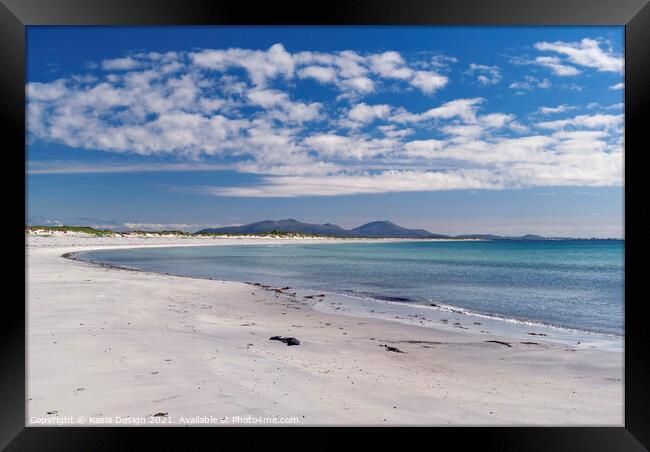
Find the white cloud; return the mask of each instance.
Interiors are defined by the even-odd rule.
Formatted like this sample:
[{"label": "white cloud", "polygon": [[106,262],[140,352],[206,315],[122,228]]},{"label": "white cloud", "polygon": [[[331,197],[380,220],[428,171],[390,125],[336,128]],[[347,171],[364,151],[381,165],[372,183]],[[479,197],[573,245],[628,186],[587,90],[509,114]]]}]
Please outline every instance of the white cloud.
[{"label": "white cloud", "polygon": [[320,118],[320,113],[321,103],[309,103],[295,102],[290,100],[288,94],[274,89],[257,89],[248,90],[247,97],[252,104],[257,105],[269,110],[268,118],[284,121],[294,121],[299,122],[312,121]]},{"label": "white cloud", "polygon": [[76,74],[69,77],[74,81],[80,83],[86,83],[88,84],[93,83],[98,81],[98,78],[94,76],[89,74],[81,75],[76,75]]},{"label": "white cloud", "polygon": [[47,102],[55,101],[63,96],[67,93],[67,89],[65,85],[65,80],[61,79],[48,83],[33,82],[26,85],[26,95],[29,101],[32,102],[42,101]]},{"label": "white cloud", "polygon": [[[411,112],[399,104],[361,102],[360,96],[388,91],[394,100],[396,92],[413,87],[428,95],[447,85],[448,77],[438,74],[430,61],[392,51],[363,55],[352,51],[289,53],[280,43],[266,50],[234,49],[208,49],[192,52],[144,53],[128,56],[138,64],[129,70],[95,68],[91,78],[81,74],[47,83],[33,82],[26,85],[29,139],[60,143],[69,147],[179,159],[177,163],[153,165],[90,165],[62,163],[48,167],[30,165],[29,174],[57,174],[145,171],[213,171],[222,169],[258,174],[260,182],[244,187],[199,189],[217,196],[322,196],[399,191],[466,189],[493,189],[554,185],[622,185],[623,114],[611,114],[622,105],[589,105],[597,113],[535,123],[536,114],[523,115],[527,123],[480,97],[449,99],[434,103],[421,95],[420,110]],[[551,87],[550,80],[527,76],[509,85],[519,93]],[[469,68],[481,84],[494,84],[500,73],[495,66],[474,65]],[[535,113],[545,115],[565,113],[579,107],[564,105],[539,108]],[[323,85],[316,94],[299,89],[303,79],[312,79]],[[349,101],[342,105],[329,90],[336,90]]]},{"label": "white cloud", "polygon": [[501,128],[513,122],[515,118],[515,116],[511,114],[495,113],[483,115],[478,118],[478,122],[483,126],[490,128]]},{"label": "white cloud", "polygon": [[372,105],[368,105],[364,103],[361,103],[354,106],[348,113],[348,125],[354,127],[369,123],[377,119],[387,118],[391,110],[391,106],[384,104]]},{"label": "white cloud", "polygon": [[141,65],[137,60],[130,57],[125,57],[109,60],[104,60],[101,64],[103,69],[108,70],[128,70],[133,69]]},{"label": "white cloud", "polygon": [[[598,71],[622,73],[624,66],[624,60],[622,56],[615,55],[611,49],[607,50],[603,50],[600,46],[601,42],[589,38],[585,38],[578,42],[564,42],[560,41],[552,42],[539,42],[534,45],[537,50],[554,52],[565,56],[568,61],[573,64],[598,70]],[[557,74],[560,75],[575,75],[573,74]]]},{"label": "white cloud", "polygon": [[409,156],[429,159],[436,158],[437,156],[436,152],[444,148],[446,143],[444,140],[430,139],[425,140],[416,140],[406,143],[404,147],[405,154]]},{"label": "white cloud", "polygon": [[375,83],[370,78],[366,77],[355,77],[342,80],[341,85],[345,87],[361,93],[369,93],[375,90]]},{"label": "white cloud", "polygon": [[622,90],[626,87],[625,86],[624,82],[621,82],[610,86],[609,89],[612,90]]},{"label": "white cloud", "polygon": [[311,78],[323,84],[333,84],[343,91],[343,97],[351,98],[357,95],[364,95],[375,91],[378,80],[393,80],[407,83],[426,94],[432,94],[447,84],[449,78],[432,70],[426,71],[413,69],[399,52],[393,51],[364,55],[349,50],[335,53],[311,52],[305,51],[291,54],[280,44],[276,44],[266,51],[233,48],[224,50],[203,50],[190,53],[190,59],[197,66],[211,70],[224,72],[233,67],[243,68],[247,73],[252,83],[259,87],[265,87],[279,76],[289,80],[295,75],[302,79]]},{"label": "white cloud", "polygon": [[572,90],[580,92],[584,91],[584,86],[573,83],[566,83],[558,85],[558,86],[563,89]]},{"label": "white cloud", "polygon": [[378,126],[377,129],[381,131],[384,135],[390,138],[401,138],[406,137],[413,134],[415,130],[411,128],[399,128],[394,124],[387,124],[389,125]]},{"label": "white cloud", "polygon": [[202,111],[206,113],[210,113],[218,111],[228,106],[228,102],[224,99],[216,98],[200,98],[198,103]]},{"label": "white cloud", "polygon": [[190,54],[190,58],[195,65],[217,71],[224,71],[231,67],[239,67],[245,69],[254,85],[265,86],[268,80],[280,76],[288,79],[293,76],[294,68],[294,63],[292,55],[288,53],[282,44],[275,44],[266,51],[233,48],[225,50],[204,50]]},{"label": "white cloud", "polygon": [[435,55],[431,57],[430,62],[431,66],[438,69],[443,69],[441,70],[447,69],[450,65],[458,62],[458,59],[454,57],[440,54],[441,55]]},{"label": "white cloud", "polygon": [[381,54],[376,54],[369,57],[371,69],[376,73],[382,77],[404,80],[421,91],[426,94],[431,94],[445,86],[448,82],[449,78],[434,71],[416,71],[407,66],[405,61],[399,53],[394,51],[389,51]]},{"label": "white cloud", "polygon": [[451,172],[393,171],[386,171],[377,175],[364,173],[358,174],[338,175],[323,177],[267,177],[259,186],[249,187],[204,187],[205,192],[216,196],[259,197],[337,196],[344,195],[395,192],[408,192],[463,189],[500,189],[505,187],[499,177],[486,170],[463,170]]},{"label": "white cloud", "polygon": [[536,126],[547,129],[561,129],[570,126],[581,128],[595,129],[596,128],[606,128],[619,127],[623,124],[624,115],[594,114],[596,115],[581,115],[566,119],[538,123]]},{"label": "white cloud", "polygon": [[617,103],[606,106],[601,107],[606,110],[624,110],[625,104],[622,102],[618,103]]},{"label": "white cloud", "polygon": [[575,106],[571,106],[566,104],[562,104],[555,107],[548,107],[542,106],[538,108],[537,112],[543,115],[547,115],[568,112],[566,111],[572,110],[576,108]]},{"label": "white cloud", "polygon": [[341,77],[346,78],[354,78],[364,76],[368,73],[366,58],[353,51],[342,51],[335,55],[334,64],[338,67]]},{"label": "white cloud", "polygon": [[450,125],[442,127],[442,133],[453,136],[454,138],[459,137],[466,139],[471,138],[475,138],[483,134],[485,130],[482,126],[478,125],[471,125],[464,124],[460,125]]},{"label": "white cloud", "polygon": [[444,76],[432,71],[431,72],[423,71],[416,71],[414,76],[412,80],[411,79],[411,84],[419,89],[426,94],[431,94],[440,89],[444,87],[448,82],[448,77]]},{"label": "white cloud", "polygon": [[410,113],[404,110],[400,111],[390,118],[393,122],[419,122],[434,119],[447,119],[457,117],[469,122],[474,121],[477,107],[485,99],[479,98],[471,98],[467,99],[459,99],[448,102],[438,107],[433,108],[419,114]]},{"label": "white cloud", "polygon": [[130,164],[118,163],[90,164],[78,161],[47,161],[28,162],[27,174],[94,174],[117,173],[150,172],[207,172],[229,170],[233,170],[234,166],[232,165],[198,162],[200,163],[134,163]]},{"label": "white cloud", "polygon": [[502,78],[500,68],[497,66],[493,66],[471,63],[467,72],[471,75],[476,75],[476,78],[479,84],[484,85],[493,85],[499,83]]},{"label": "white cloud", "polygon": [[534,62],[535,64],[549,68],[555,75],[562,76],[574,76],[580,74],[580,70],[579,70],[573,66],[562,64],[560,59],[556,57],[540,56],[535,58]]},{"label": "white cloud", "polygon": [[520,92],[525,91],[531,91],[537,88],[543,89],[547,89],[551,87],[551,82],[547,79],[541,79],[531,76],[526,75],[523,80],[511,83],[508,88],[519,90]]},{"label": "white cloud", "polygon": [[413,70],[407,67],[403,58],[398,52],[391,51],[380,54],[371,55],[369,59],[372,69],[382,77],[388,78],[405,79],[409,79],[413,77]]},{"label": "white cloud", "polygon": [[265,108],[270,108],[275,107],[284,103],[288,101],[288,95],[285,93],[277,90],[269,89],[253,89],[248,92],[247,96],[250,101]]},{"label": "white cloud", "polygon": [[354,159],[361,160],[391,153],[399,143],[396,139],[390,138],[372,138],[362,135],[356,135],[346,136],[334,134],[315,134],[305,139],[304,144],[310,149],[317,152],[321,156],[330,158],[334,157],[344,159]]},{"label": "white cloud", "polygon": [[317,66],[308,66],[298,71],[298,76],[301,78],[311,78],[316,80],[322,83],[331,83],[335,81],[337,77],[336,72],[333,68],[329,67]]}]

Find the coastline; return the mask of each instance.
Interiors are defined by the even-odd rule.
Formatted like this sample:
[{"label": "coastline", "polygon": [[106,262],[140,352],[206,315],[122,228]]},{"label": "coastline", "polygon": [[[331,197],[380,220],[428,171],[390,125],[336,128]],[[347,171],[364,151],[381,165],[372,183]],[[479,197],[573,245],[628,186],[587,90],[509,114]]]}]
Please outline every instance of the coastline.
[{"label": "coastline", "polygon": [[[572,347],[584,348],[588,347],[622,352],[624,347],[624,336],[606,332],[591,331],[556,325],[528,319],[501,316],[493,313],[486,313],[456,306],[438,303],[434,306],[397,300],[379,295],[366,295],[343,293],[325,289],[317,290],[306,288],[289,287],[291,295],[297,300],[323,312],[356,317],[364,319],[382,319],[387,321],[418,325],[423,327],[448,330],[459,329],[477,333],[506,336],[513,340],[525,341],[534,336],[544,337],[545,342],[553,342]],[[62,257],[110,269],[131,271],[181,277],[192,279],[202,279],[250,284],[263,287],[267,290],[276,291],[290,281],[272,285],[238,279],[234,280],[208,276],[198,276],[182,275],[169,272],[149,270],[87,259],[81,256],[86,251],[102,251],[96,249],[64,253]],[[247,246],[266,245],[270,242],[252,243],[248,241],[244,243],[224,243],[217,245]],[[372,243],[374,239],[360,239],[355,243]],[[291,241],[283,240],[281,244],[273,241],[271,245],[289,245]],[[325,244],[342,243],[333,238]],[[146,248],[160,247],[157,244]],[[321,299],[319,294],[328,294]],[[115,248],[102,248],[106,250]]]},{"label": "coastline", "polygon": [[[623,353],[592,348],[571,348],[536,337],[528,342],[501,335],[483,335],[316,310],[286,294],[243,283],[191,278],[104,267],[60,257],[69,252],[115,248],[244,244],[248,239],[128,238],[94,238],[71,236],[27,237],[28,304],[27,308],[28,376],[27,425],[31,417],[82,416],[128,416],[133,419],[161,413],[169,420],[203,415],[297,417],[300,424],[317,425],[325,424],[522,425],[623,425]],[[277,335],[297,337],[302,343],[295,348],[267,339]],[[249,239],[257,243],[278,243],[278,239]],[[322,239],[299,239],[310,243]]]}]

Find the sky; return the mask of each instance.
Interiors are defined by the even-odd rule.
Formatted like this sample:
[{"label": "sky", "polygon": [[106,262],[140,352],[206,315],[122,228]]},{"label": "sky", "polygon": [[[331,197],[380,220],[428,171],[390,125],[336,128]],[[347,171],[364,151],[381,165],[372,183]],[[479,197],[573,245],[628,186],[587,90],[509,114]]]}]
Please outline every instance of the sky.
[{"label": "sky", "polygon": [[586,237],[624,237],[624,27],[224,27],[27,27],[27,204],[29,224],[86,225],[116,229],[196,229],[286,218],[351,227],[384,218],[404,226],[450,234],[483,233]]}]

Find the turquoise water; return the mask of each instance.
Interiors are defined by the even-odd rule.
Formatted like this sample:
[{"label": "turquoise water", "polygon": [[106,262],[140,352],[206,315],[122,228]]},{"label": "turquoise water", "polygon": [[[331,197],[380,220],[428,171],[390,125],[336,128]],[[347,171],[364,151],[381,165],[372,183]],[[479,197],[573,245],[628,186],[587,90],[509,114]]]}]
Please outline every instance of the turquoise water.
[{"label": "turquoise water", "polygon": [[624,335],[624,241],[573,240],[536,242],[432,242],[428,241],[368,243],[245,245],[157,248],[93,251],[78,254],[82,259],[150,271],[197,277],[259,282],[273,285],[332,292],[368,299],[409,304],[437,305],[451,306],[496,317],[536,322],[577,330]]}]

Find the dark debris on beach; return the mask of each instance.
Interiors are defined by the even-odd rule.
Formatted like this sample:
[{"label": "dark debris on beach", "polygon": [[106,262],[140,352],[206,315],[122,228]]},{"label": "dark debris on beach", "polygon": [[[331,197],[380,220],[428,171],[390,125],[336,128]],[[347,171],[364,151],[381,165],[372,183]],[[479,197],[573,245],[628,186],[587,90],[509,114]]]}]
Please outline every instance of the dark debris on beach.
[{"label": "dark debris on beach", "polygon": [[512,345],[510,343],[502,341],[494,340],[487,340],[489,341],[484,341],[484,342],[500,344],[508,347],[512,347]]},{"label": "dark debris on beach", "polygon": [[268,339],[282,342],[286,344],[287,346],[300,345],[300,341],[298,339],[294,337],[274,336]]},{"label": "dark debris on beach", "polygon": [[394,347],[384,344],[380,344],[380,346],[382,346],[388,351],[398,353],[405,353],[405,352],[396,347]]}]

